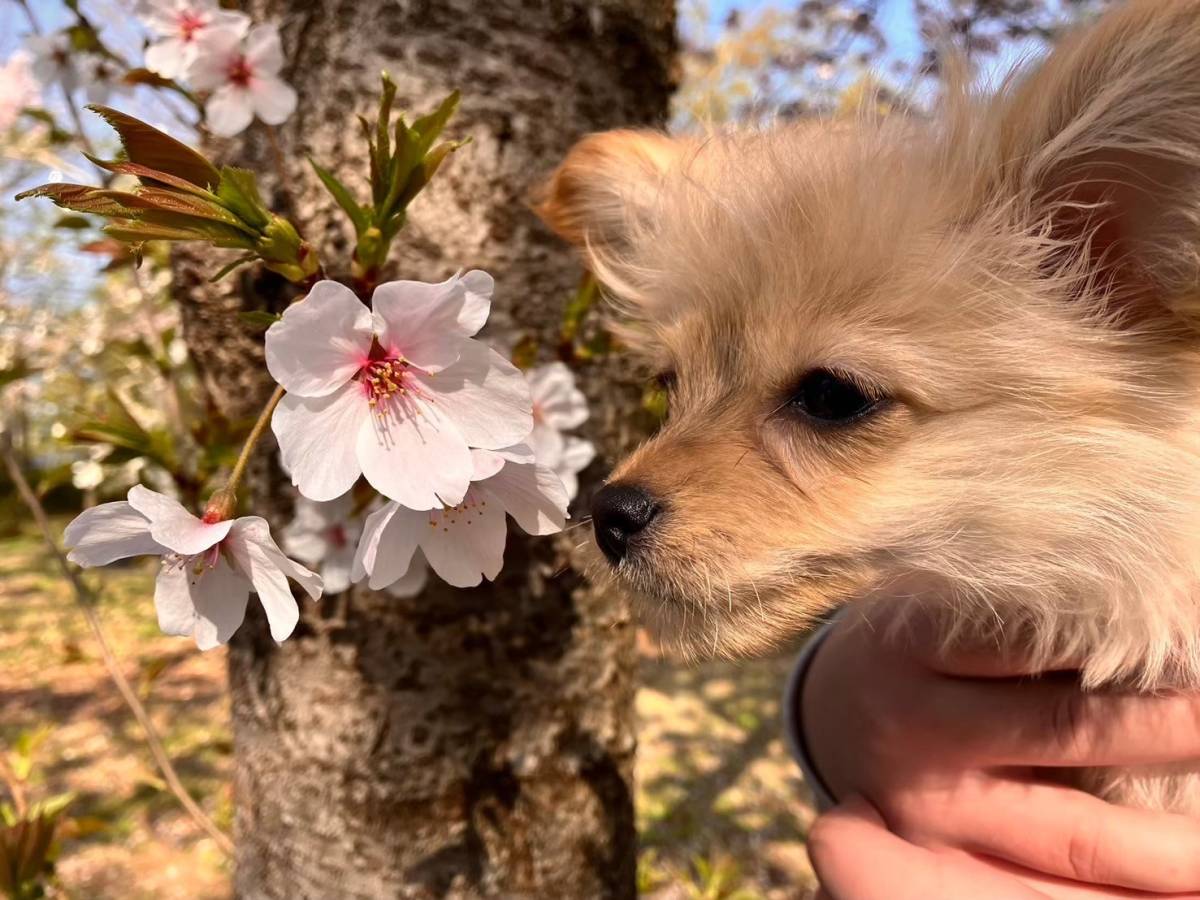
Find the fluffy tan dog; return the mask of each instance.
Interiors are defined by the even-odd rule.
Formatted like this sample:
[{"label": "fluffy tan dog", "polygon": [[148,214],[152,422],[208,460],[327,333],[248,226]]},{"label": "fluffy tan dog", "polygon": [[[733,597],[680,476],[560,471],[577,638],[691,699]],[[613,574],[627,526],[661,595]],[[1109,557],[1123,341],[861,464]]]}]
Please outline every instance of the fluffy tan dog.
[{"label": "fluffy tan dog", "polygon": [[[984,98],[952,88],[934,119],[812,123],[691,141],[631,130],[592,135],[574,149],[549,184],[540,212],[579,248],[621,307],[626,339],[670,384],[670,413],[663,430],[618,467],[594,508],[597,538],[620,579],[635,589],[659,634],[690,652],[757,653],[811,625],[816,617],[847,601],[908,592],[944,610],[947,636],[997,639],[1039,667],[1079,667],[1088,686],[1200,687],[1200,0],[1140,0],[1114,11]],[[1104,776],[1093,788],[1129,802],[1200,812],[1200,778],[1142,771]]]}]

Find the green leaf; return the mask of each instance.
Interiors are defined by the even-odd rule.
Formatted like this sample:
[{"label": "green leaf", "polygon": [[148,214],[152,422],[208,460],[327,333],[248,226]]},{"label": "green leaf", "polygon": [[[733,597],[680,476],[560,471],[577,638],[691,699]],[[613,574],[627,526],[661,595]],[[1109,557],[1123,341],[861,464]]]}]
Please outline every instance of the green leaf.
[{"label": "green leaf", "polygon": [[126,155],[131,162],[179,177],[201,188],[212,189],[221,182],[221,173],[204,157],[181,142],[137,119],[106,106],[94,105],[87,107],[103,118],[119,135]]},{"label": "green leaf", "polygon": [[429,150],[459,106],[461,98],[460,92],[456,90],[447,96],[433,113],[418,119],[414,122],[412,128],[419,136],[418,148],[420,156],[424,156]]},{"label": "green leaf", "polygon": [[125,205],[139,217],[149,218],[148,213],[160,214],[155,221],[171,224],[161,218],[161,214],[219,222],[252,236],[256,233],[224,207],[195,196],[157,187],[142,187],[134,192],[102,191],[96,194],[101,198],[110,198]]},{"label": "green leaf", "polygon": [[386,71],[381,74],[382,85],[383,85],[379,112],[376,124],[375,152],[378,156],[378,167],[381,172],[388,168],[391,155],[389,144],[390,121],[392,107],[396,92],[396,85]]},{"label": "green leaf", "polygon": [[566,342],[573,341],[578,333],[583,320],[594,304],[598,293],[598,282],[590,274],[585,277],[576,293],[565,306],[561,331],[561,339]]},{"label": "green leaf", "polygon": [[370,225],[368,214],[354,199],[347,187],[332,174],[309,157],[308,161],[327,190],[351,220],[356,232],[356,236],[360,236]]},{"label": "green leaf", "polygon": [[436,147],[427,154],[418,167],[414,170],[397,199],[397,204],[400,208],[404,208],[427,186],[449,155],[469,143],[469,138],[461,141],[451,142],[444,142]]},{"label": "green leaf", "polygon": [[217,223],[206,223],[199,220],[192,220],[184,226],[167,221],[154,221],[157,214],[150,212],[143,219],[113,222],[102,229],[104,233],[118,240],[132,244],[138,244],[151,240],[179,241],[198,240],[207,241],[220,248],[249,250],[253,248],[253,241],[241,232]]},{"label": "green leaf", "polygon": [[258,310],[252,311],[242,311],[238,313],[238,318],[243,322],[256,329],[265,329],[281,319],[280,315]]},{"label": "green leaf", "polygon": [[265,228],[271,219],[271,214],[262,199],[258,189],[255,175],[252,171],[224,165],[221,170],[217,195],[234,214],[247,224],[256,229]]}]

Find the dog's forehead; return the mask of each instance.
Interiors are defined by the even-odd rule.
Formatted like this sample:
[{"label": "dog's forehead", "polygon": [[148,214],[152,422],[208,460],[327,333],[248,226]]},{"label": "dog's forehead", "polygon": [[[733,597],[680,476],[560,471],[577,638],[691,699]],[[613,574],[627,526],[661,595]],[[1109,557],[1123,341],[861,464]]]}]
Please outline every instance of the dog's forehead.
[{"label": "dog's forehead", "polygon": [[[944,279],[944,261],[956,253],[949,225],[959,213],[941,201],[918,152],[882,148],[875,137],[853,138],[839,132],[823,144],[818,136],[807,132],[803,149],[785,134],[769,151],[754,147],[743,159],[730,147],[727,163],[705,167],[702,178],[691,169],[665,192],[663,227],[655,238],[662,305],[659,333],[673,355],[715,370],[775,369],[794,365],[865,332],[910,330],[923,313],[944,302],[932,282]],[[730,179],[715,173],[737,171]]]}]

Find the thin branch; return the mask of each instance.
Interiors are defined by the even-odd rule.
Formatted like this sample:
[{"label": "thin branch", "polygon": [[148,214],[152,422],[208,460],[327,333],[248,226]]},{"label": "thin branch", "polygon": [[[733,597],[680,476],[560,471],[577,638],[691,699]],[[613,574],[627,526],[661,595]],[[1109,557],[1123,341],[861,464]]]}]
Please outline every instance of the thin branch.
[{"label": "thin branch", "polygon": [[260,414],[244,444],[230,476],[223,489],[231,494],[235,493],[238,485],[243,475],[254,448],[261,436],[275,409],[285,392],[283,386],[277,386]]},{"label": "thin branch", "polygon": [[177,774],[148,713],[121,670],[95,610],[96,598],[72,567],[58,545],[43,507],[25,477],[13,451],[7,432],[0,434],[0,454],[21,498],[30,511],[41,532],[45,542],[72,588],[75,600],[81,609],[100,648],[104,663],[113,682],[145,734],[147,744],[165,782],[189,815],[228,857],[232,858],[234,851],[233,842],[212,820],[189,794]]}]

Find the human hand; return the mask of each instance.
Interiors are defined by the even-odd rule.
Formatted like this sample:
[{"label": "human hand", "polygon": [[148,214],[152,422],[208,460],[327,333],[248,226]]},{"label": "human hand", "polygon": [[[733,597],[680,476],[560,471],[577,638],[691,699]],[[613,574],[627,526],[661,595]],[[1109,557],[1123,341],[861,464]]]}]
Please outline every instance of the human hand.
[{"label": "human hand", "polygon": [[1200,697],[1083,692],[1074,679],[1058,675],[1019,681],[1022,671],[984,653],[939,657],[932,632],[919,626],[905,630],[903,640],[887,639],[887,611],[874,607],[869,622],[853,611],[836,624],[812,660],[801,698],[801,718],[812,762],[840,805],[816,820],[808,845],[826,897],[834,900],[1069,900],[1146,897],[1200,898],[1200,823],[1184,816],[1119,807],[1047,778],[1051,768],[1154,764],[1200,758]]}]

